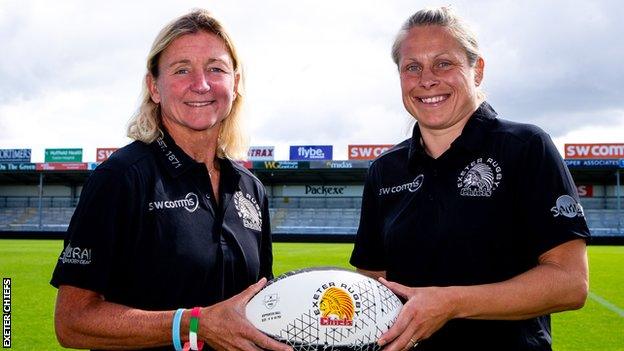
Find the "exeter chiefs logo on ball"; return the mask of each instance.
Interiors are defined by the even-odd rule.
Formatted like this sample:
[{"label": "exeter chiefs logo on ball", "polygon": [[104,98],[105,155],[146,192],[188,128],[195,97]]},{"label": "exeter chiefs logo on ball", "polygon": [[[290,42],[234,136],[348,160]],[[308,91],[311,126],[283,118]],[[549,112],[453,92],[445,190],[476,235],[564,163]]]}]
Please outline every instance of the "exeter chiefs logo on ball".
[{"label": "exeter chiefs logo on ball", "polygon": [[464,196],[479,197],[490,197],[495,189],[498,187],[502,178],[501,168],[497,161],[496,161],[491,158],[487,158],[484,163],[483,158],[478,158],[465,167],[459,175],[457,179],[457,186],[460,190],[460,195]]},{"label": "exeter chiefs logo on ball", "polygon": [[320,317],[319,322],[321,326],[332,326],[330,327],[343,326],[350,327],[354,325],[353,317],[357,314],[360,307],[359,296],[344,283],[340,287],[336,287],[334,283],[330,282],[317,290],[314,296],[313,306],[315,309],[314,313]]},{"label": "exeter chiefs logo on ball", "polygon": [[260,208],[256,200],[252,196],[248,194],[244,195],[241,191],[237,191],[234,195],[234,203],[237,210],[238,215],[243,221],[243,225],[247,228],[254,230],[261,231],[262,221],[261,215]]}]

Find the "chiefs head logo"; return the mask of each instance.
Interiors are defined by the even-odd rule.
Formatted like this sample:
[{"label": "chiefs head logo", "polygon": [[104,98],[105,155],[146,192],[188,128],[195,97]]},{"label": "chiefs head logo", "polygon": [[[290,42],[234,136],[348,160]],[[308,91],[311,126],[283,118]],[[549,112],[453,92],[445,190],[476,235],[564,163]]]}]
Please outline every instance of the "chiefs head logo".
[{"label": "chiefs head logo", "polygon": [[320,321],[321,325],[334,326],[353,326],[354,307],[354,303],[349,293],[342,289],[335,287],[331,287],[325,291],[321,299],[319,308],[321,313],[321,319]]}]

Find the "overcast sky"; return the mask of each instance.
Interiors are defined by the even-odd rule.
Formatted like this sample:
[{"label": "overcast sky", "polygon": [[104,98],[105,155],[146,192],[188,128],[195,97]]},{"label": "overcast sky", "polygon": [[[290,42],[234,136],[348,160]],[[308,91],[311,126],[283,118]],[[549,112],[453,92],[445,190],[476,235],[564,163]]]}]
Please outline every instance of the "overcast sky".
[{"label": "overcast sky", "polygon": [[288,159],[288,145],[334,145],[334,159],[347,159],[347,144],[393,144],[408,137],[410,117],[402,106],[397,72],[389,53],[395,33],[408,16],[424,6],[452,4],[477,32],[486,64],[484,87],[489,101],[503,118],[537,124],[549,132],[560,149],[565,142],[624,142],[624,5],[619,1],[352,1],[244,1],[240,0],[198,1],[54,1],[0,0],[0,148],[32,148],[33,162],[42,162],[44,148],[84,148],[84,161],[94,161],[96,147],[121,147],[130,141],[124,136],[127,122],[136,108],[144,72],[145,59],[152,41],[165,23],[195,7],[208,8],[226,25],[242,55],[246,72],[248,101],[245,118],[251,145],[274,145],[278,159]]}]

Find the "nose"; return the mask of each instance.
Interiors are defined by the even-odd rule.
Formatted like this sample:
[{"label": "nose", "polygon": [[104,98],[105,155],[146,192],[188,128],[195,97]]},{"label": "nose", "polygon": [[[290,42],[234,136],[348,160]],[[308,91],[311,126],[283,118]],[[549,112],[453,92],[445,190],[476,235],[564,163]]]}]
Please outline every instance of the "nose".
[{"label": "nose", "polygon": [[206,76],[203,72],[202,72],[195,74],[191,83],[190,90],[196,93],[200,94],[204,94],[208,92],[211,88]]},{"label": "nose", "polygon": [[429,89],[436,86],[439,82],[439,81],[437,77],[430,68],[426,68],[422,70],[420,77],[420,86],[426,89]]}]

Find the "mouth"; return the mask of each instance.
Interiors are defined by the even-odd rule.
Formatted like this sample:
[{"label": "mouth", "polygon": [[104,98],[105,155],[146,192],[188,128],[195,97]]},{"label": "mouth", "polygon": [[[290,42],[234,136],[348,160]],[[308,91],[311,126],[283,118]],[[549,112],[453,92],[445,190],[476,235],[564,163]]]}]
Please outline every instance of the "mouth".
[{"label": "mouth", "polygon": [[188,106],[197,108],[202,107],[208,106],[214,103],[214,100],[210,100],[212,101],[192,101],[184,102],[184,104]]},{"label": "mouth", "polygon": [[417,100],[424,104],[429,105],[436,105],[441,103],[447,100],[450,96],[450,94],[441,94],[443,95],[439,95],[427,97],[416,97]]}]

